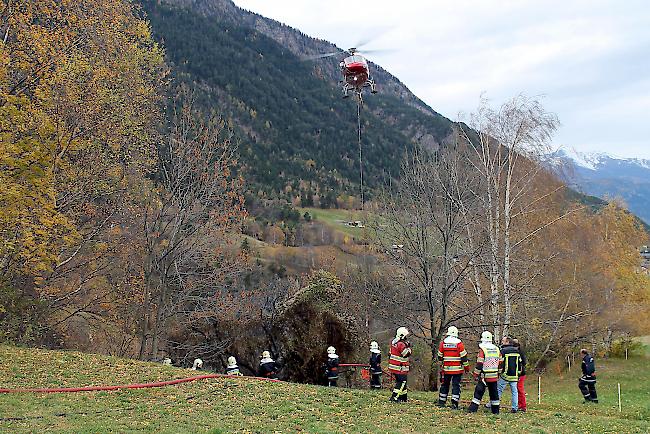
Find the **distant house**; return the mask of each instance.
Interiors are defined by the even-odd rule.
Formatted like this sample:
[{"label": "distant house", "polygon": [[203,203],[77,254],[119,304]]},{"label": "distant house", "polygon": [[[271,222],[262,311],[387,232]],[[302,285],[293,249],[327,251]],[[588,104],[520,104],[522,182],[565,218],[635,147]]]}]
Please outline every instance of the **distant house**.
[{"label": "distant house", "polygon": [[645,260],[650,260],[650,246],[642,246],[640,249],[640,253],[642,257]]},{"label": "distant house", "polygon": [[642,261],[641,268],[642,272],[646,274],[650,274],[650,246],[642,246],[640,249],[640,254],[643,260]]},{"label": "distant house", "polygon": [[366,226],[364,226],[362,221],[349,221],[348,220],[347,225],[353,227],[363,228]]}]

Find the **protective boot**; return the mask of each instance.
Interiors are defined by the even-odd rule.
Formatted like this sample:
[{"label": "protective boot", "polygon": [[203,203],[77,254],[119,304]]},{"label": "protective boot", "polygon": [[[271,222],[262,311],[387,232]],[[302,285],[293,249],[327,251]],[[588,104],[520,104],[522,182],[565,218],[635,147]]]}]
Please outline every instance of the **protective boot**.
[{"label": "protective boot", "polygon": [[500,406],[501,405],[491,405],[491,408],[492,414],[499,414]]},{"label": "protective boot", "polygon": [[459,408],[459,401],[452,398],[451,403],[451,408],[454,409],[458,410]]},{"label": "protective boot", "polygon": [[467,413],[474,413],[478,411],[479,406],[480,405],[472,401],[468,407],[467,411],[469,412]]}]

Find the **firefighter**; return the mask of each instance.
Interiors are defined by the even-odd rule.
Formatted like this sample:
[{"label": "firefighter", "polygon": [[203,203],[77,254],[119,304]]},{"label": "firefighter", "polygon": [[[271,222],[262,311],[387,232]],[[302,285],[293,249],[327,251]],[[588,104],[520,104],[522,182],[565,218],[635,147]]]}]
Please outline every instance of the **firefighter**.
[{"label": "firefighter", "polygon": [[261,357],[260,364],[258,370],[258,376],[260,377],[272,379],[278,379],[277,374],[278,368],[276,362],[272,359],[269,351],[263,351]]},{"label": "firefighter", "polygon": [[439,394],[438,406],[445,407],[451,383],[452,390],[451,403],[453,409],[458,409],[459,405],[461,389],[460,385],[462,377],[464,371],[469,373],[469,364],[466,351],[463,343],[458,337],[458,329],[454,326],[450,326],[447,331],[445,339],[440,342],[437,354],[438,360],[442,365],[441,367],[442,379]]},{"label": "firefighter", "polygon": [[234,356],[230,356],[227,361],[226,372],[227,375],[238,376],[242,376],[242,375],[237,364],[236,358]]},{"label": "firefighter", "polygon": [[338,378],[339,358],[334,347],[330,345],[327,349],[326,376],[328,387],[336,387]]},{"label": "firefighter", "polygon": [[518,410],[518,382],[522,367],[522,359],[518,349],[513,344],[511,338],[506,336],[502,340],[501,353],[504,361],[503,366],[503,371],[500,376],[497,383],[499,400],[507,384],[509,385],[511,392],[511,412],[515,414]]},{"label": "firefighter", "polygon": [[525,353],[518,339],[513,339],[513,344],[519,351],[521,358],[521,371],[520,373],[517,387],[518,391],[518,411],[523,412],[527,412],[526,398],[525,387],[526,371],[526,367],[527,361]]},{"label": "firefighter", "polygon": [[580,352],[582,358],[582,362],[581,366],[583,375],[579,378],[579,386],[584,398],[584,403],[598,403],[596,388],[596,375],[594,358],[590,355],[586,349],[581,349]]},{"label": "firefighter", "polygon": [[193,363],[191,370],[195,371],[197,370],[201,370],[203,366],[203,362],[202,359],[198,358],[196,358]]},{"label": "firefighter", "polygon": [[370,354],[369,364],[370,380],[370,387],[374,390],[381,389],[382,368],[381,367],[381,352],[378,343],[374,340],[370,345]]},{"label": "firefighter", "polygon": [[406,338],[409,334],[407,327],[399,327],[396,332],[396,336],[391,342],[390,348],[389,371],[394,375],[396,382],[390,401],[393,402],[407,402],[407,377],[409,370],[409,357],[412,352],[410,343]]},{"label": "firefighter", "polygon": [[503,360],[499,348],[492,343],[492,333],[485,331],[482,334],[478,353],[476,366],[473,373],[474,377],[477,382],[472,401],[468,408],[468,412],[472,413],[477,411],[480,405],[481,401],[486,389],[488,390],[490,399],[490,407],[493,414],[499,414],[499,410],[500,404],[498,396],[497,384]]}]

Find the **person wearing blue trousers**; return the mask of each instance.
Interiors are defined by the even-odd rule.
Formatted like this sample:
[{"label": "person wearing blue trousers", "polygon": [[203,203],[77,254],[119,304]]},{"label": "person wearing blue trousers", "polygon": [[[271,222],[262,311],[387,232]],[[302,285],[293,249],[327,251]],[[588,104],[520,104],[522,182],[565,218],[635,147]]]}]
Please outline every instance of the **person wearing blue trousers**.
[{"label": "person wearing blue trousers", "polygon": [[502,341],[501,353],[504,361],[503,371],[498,381],[497,387],[499,396],[499,399],[507,385],[509,385],[511,392],[511,412],[515,414],[518,410],[518,385],[519,375],[521,374],[523,365],[521,356],[518,348],[514,346],[511,337],[504,337]]}]

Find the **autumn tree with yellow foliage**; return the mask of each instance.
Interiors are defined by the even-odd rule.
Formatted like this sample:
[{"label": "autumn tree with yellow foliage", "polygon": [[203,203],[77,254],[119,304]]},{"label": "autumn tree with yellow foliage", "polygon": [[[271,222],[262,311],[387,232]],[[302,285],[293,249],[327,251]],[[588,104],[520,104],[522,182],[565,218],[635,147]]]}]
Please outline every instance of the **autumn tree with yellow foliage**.
[{"label": "autumn tree with yellow foliage", "polygon": [[[122,298],[115,294],[121,284],[133,278],[105,254],[129,246],[116,246],[134,222],[130,217],[137,212],[141,189],[148,185],[147,176],[155,156],[153,135],[158,124],[160,91],[165,73],[162,50],[153,42],[149,26],[133,3],[123,0],[50,0],[18,1],[6,0],[0,3],[0,211],[0,280],[3,290],[0,315],[8,315],[9,304],[4,301],[10,292],[30,295],[51,305],[59,321],[64,321],[80,311],[90,311],[104,301]],[[100,286],[102,295],[91,293]]]}]

